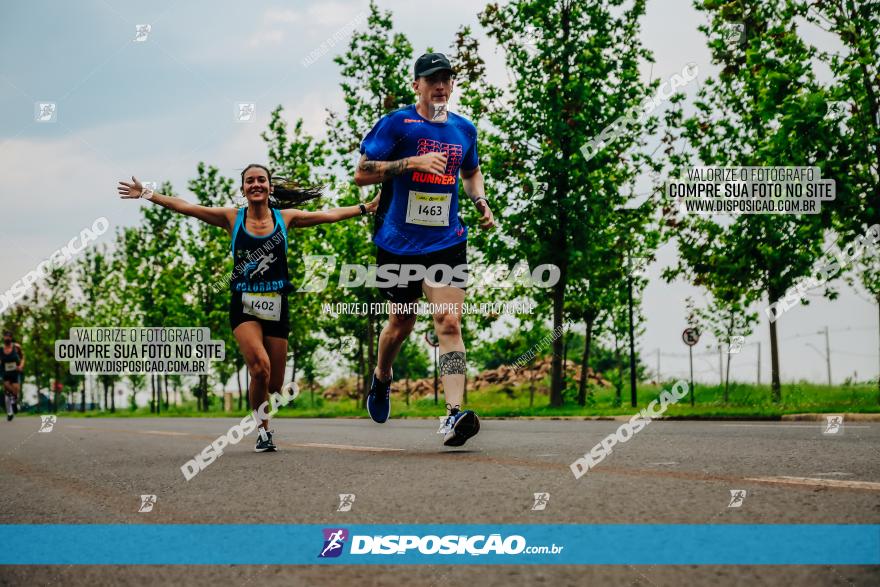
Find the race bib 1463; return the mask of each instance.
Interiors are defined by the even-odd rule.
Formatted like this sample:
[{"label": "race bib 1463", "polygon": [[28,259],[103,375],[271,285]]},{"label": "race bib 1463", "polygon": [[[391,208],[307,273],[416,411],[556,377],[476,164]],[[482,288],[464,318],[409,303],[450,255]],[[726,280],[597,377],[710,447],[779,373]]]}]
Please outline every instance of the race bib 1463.
[{"label": "race bib 1463", "polygon": [[409,195],[406,219],[406,223],[430,226],[449,226],[449,213],[452,193],[432,193],[420,192],[410,190]]}]

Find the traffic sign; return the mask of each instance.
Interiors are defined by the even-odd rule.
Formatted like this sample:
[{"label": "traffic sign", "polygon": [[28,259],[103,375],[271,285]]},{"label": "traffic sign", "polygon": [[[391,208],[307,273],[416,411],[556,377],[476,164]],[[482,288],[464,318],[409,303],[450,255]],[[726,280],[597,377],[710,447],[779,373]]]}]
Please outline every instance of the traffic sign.
[{"label": "traffic sign", "polygon": [[685,344],[689,346],[693,346],[697,344],[699,340],[700,334],[698,329],[691,327],[684,329],[682,335],[682,339]]}]

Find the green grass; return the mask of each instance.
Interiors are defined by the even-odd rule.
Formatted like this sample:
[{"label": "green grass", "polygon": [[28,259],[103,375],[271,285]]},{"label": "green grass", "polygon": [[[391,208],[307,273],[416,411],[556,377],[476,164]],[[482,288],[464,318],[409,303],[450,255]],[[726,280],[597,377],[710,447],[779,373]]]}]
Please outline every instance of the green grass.
[{"label": "green grass", "polygon": [[[785,414],[806,413],[880,413],[876,383],[831,386],[802,382],[782,385],[782,401],[776,404],[771,401],[769,385],[731,384],[729,403],[723,403],[723,387],[697,385],[695,406],[691,408],[689,396],[668,408],[664,416],[672,418],[734,418],[775,419]],[[467,407],[486,417],[573,417],[631,415],[658,397],[661,387],[645,384],[638,386],[638,408],[630,407],[629,390],[624,388],[622,394],[623,406],[615,406],[614,388],[596,388],[588,406],[582,408],[575,403],[573,391],[568,392],[566,406],[551,409],[546,393],[535,392],[534,406],[530,407],[528,388],[495,388],[469,393]],[[296,401],[279,412],[280,417],[336,418],[341,417],[367,417],[358,401],[346,398],[337,401],[325,400],[316,391],[314,401],[307,390]],[[433,398],[412,399],[407,406],[403,394],[396,391],[392,394],[392,418],[436,417],[443,413],[443,398],[441,389],[439,406],[435,406]],[[198,412],[194,401],[162,410],[161,417],[244,417],[246,410],[222,411],[222,401],[215,400],[210,412]],[[153,417],[148,408],[132,409],[119,407],[113,415],[108,412],[64,412],[64,416],[98,417],[111,415],[118,417]],[[664,389],[671,388],[671,382],[664,384]],[[232,405],[238,406],[236,396]]]}]

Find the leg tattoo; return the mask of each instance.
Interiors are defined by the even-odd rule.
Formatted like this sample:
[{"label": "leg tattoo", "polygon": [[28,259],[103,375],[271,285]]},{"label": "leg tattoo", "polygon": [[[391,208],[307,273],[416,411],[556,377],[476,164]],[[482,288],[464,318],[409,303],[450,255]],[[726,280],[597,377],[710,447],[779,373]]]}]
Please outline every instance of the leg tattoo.
[{"label": "leg tattoo", "polygon": [[439,376],[450,375],[465,375],[466,371],[465,366],[465,353],[458,351],[452,351],[439,356]]}]

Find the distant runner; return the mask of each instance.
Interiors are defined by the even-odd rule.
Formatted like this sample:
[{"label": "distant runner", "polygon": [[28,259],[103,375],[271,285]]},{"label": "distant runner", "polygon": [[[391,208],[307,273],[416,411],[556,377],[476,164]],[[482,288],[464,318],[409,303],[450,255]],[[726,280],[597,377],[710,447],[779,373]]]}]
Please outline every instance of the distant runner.
[{"label": "distant runner", "polygon": [[25,357],[21,345],[14,341],[12,332],[6,329],[3,334],[3,344],[0,350],[0,366],[2,366],[4,394],[7,416],[7,421],[11,421],[18,410],[18,404],[21,386],[22,374],[25,364]]}]

